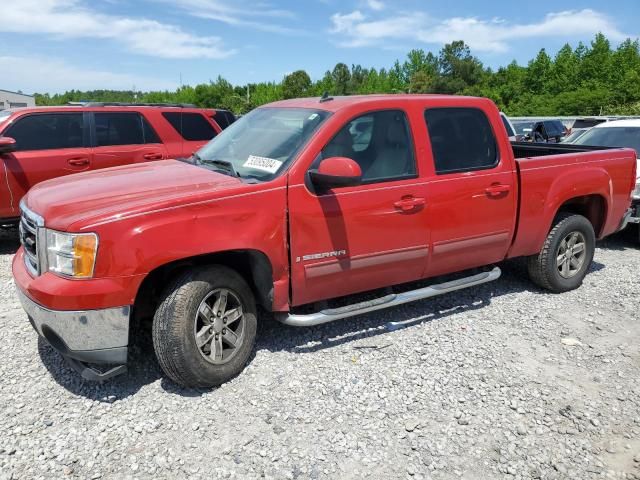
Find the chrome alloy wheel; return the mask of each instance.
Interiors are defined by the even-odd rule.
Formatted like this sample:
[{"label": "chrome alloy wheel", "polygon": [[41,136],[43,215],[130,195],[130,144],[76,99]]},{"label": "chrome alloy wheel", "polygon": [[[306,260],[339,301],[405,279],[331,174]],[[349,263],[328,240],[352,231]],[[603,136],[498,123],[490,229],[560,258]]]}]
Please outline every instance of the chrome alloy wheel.
[{"label": "chrome alloy wheel", "polygon": [[586,258],[586,239],[582,233],[575,231],[566,236],[559,245],[557,253],[557,259],[556,263],[558,271],[561,277],[568,279],[576,276],[583,266]]},{"label": "chrome alloy wheel", "polygon": [[194,325],[194,334],[197,347],[204,359],[213,364],[224,364],[234,357],[244,341],[245,320],[241,302],[236,294],[229,290],[220,288],[212,291],[202,301],[197,312]]}]

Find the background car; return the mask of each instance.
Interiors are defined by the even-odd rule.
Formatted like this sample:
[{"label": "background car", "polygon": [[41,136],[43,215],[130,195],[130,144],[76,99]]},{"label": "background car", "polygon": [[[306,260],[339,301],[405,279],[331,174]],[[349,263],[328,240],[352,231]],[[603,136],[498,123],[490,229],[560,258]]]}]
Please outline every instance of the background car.
[{"label": "background car", "polygon": [[562,138],[561,143],[572,143],[574,142],[584,134],[591,129],[589,128],[581,128],[575,129],[574,127],[568,135]]},{"label": "background car", "polygon": [[545,120],[534,123],[530,134],[529,135],[529,141],[533,141],[535,143],[559,143],[568,132],[561,120]]},{"label": "background car", "polygon": [[640,119],[632,119],[628,120],[621,120],[602,123],[589,130],[572,143],[578,145],[618,147],[626,147],[635,149],[638,159],[636,187],[633,193],[633,197],[632,201],[635,212],[632,222],[636,223],[640,222]]},{"label": "background car", "polygon": [[[214,137],[235,118],[227,110],[201,109],[192,105],[172,104],[143,104],[87,103],[76,106],[22,108],[3,110],[0,114],[0,137],[5,139],[0,167],[4,172],[6,188],[0,189],[0,225],[9,224],[19,216],[19,202],[29,189],[37,183],[50,179],[79,172],[136,163],[172,158],[188,157]],[[12,144],[8,139],[16,140]]]}]

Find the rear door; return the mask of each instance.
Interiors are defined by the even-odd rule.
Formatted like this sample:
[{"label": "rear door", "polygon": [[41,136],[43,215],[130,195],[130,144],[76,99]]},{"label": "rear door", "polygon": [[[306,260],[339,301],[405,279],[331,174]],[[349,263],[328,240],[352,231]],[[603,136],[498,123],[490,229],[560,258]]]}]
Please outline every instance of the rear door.
[{"label": "rear door", "polygon": [[157,160],[167,158],[166,148],[161,142],[158,136],[144,116],[137,112],[93,112],[93,140],[92,169],[98,169]]},{"label": "rear door", "polygon": [[412,133],[405,110],[396,109],[370,112],[356,117],[339,126],[332,139],[324,146],[311,167],[315,168],[324,157],[348,157],[360,164],[363,174],[363,184],[355,187],[334,188],[326,192],[317,192],[309,182],[289,185],[290,241],[293,303],[297,305],[415,280],[424,274],[428,252],[428,226],[426,204],[427,189],[420,177]]},{"label": "rear door", "polygon": [[[432,276],[490,264],[504,259],[510,244],[515,225],[516,211],[517,176],[513,168],[513,161],[506,151],[501,151],[486,111],[479,108],[439,108],[426,109],[424,116],[426,122],[433,159],[434,176],[428,187],[427,200],[431,235],[432,251],[428,269],[428,276]],[[497,124],[500,120],[496,114],[494,120]]]},{"label": "rear door", "polygon": [[200,113],[196,112],[170,111],[172,112],[163,112],[162,115],[170,124],[175,131],[179,133],[182,138],[182,149],[181,156],[186,157],[190,156],[215,137],[219,133],[220,128],[204,115]]},{"label": "rear door", "polygon": [[16,139],[17,151],[4,156],[3,160],[7,170],[5,179],[10,186],[13,208],[13,214],[18,215],[18,203],[31,187],[42,181],[90,169],[91,159],[91,152],[89,148],[88,118],[86,113],[75,111],[69,112],[31,113],[17,118],[12,125],[8,126],[2,135]]}]

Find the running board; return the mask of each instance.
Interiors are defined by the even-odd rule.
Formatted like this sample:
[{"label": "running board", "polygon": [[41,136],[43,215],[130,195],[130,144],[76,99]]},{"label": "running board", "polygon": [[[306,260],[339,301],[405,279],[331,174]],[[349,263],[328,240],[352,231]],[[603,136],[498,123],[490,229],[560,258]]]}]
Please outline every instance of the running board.
[{"label": "running board", "polygon": [[501,275],[500,267],[494,267],[493,270],[460,279],[401,293],[387,295],[383,297],[338,308],[326,309],[316,313],[303,315],[283,313],[276,315],[276,319],[282,323],[292,326],[312,326],[392,307],[403,304],[433,297],[497,280]]}]

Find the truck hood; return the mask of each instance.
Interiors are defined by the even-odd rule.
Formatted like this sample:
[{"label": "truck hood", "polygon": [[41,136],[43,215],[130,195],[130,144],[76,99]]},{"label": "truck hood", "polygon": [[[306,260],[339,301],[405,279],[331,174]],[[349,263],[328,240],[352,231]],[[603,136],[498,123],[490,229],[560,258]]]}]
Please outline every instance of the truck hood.
[{"label": "truck hood", "polygon": [[166,160],[98,170],[55,179],[41,183],[32,188],[25,199],[27,206],[45,219],[45,225],[51,229],[66,230],[71,226],[82,228],[86,224],[115,220],[122,217],[214,198],[224,197],[257,186],[245,184],[241,180],[197,166],[176,160]]}]

